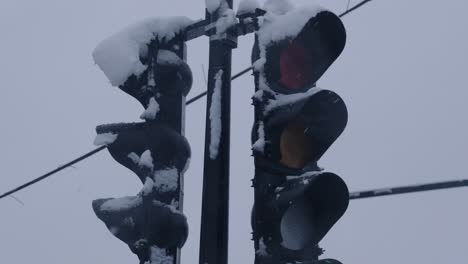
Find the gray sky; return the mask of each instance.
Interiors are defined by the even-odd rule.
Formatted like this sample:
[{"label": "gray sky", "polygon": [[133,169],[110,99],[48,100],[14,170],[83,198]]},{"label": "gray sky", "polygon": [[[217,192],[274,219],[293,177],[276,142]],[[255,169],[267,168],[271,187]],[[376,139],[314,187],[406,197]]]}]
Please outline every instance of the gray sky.
[{"label": "gray sky", "polygon": [[[318,83],[320,87],[337,91],[348,105],[350,118],[346,131],[321,160],[321,166],[342,176],[352,190],[465,178],[468,153],[468,93],[465,79],[468,67],[467,2],[463,0],[440,1],[426,0],[375,0],[343,19],[348,33],[347,45],[342,55]],[[105,123],[137,121],[142,109],[138,102],[110,85],[105,76],[92,61],[91,53],[99,41],[129,24],[149,16],[185,15],[195,20],[203,16],[204,0],[98,0],[63,1],[57,0],[1,0],[0,5],[0,82],[2,86],[0,101],[0,118],[3,122],[0,140],[0,193],[7,190],[60,165],[93,148],[94,126]],[[112,236],[91,210],[91,200],[98,198],[134,195],[142,187],[137,177],[113,160],[108,153],[104,152],[16,195],[24,202],[24,206],[12,199],[0,200],[0,263],[68,263],[137,263],[137,259],[122,242]],[[346,263],[410,264],[465,263],[468,256],[468,213],[466,209],[467,188],[351,202],[346,214],[324,239],[322,245],[326,250],[325,256],[336,258]],[[230,263],[253,263],[253,245],[250,239],[250,211],[254,196],[249,182],[253,175],[253,161],[250,156],[250,130],[254,118],[249,99],[253,92],[253,77],[246,75],[233,82],[231,165]],[[190,226],[189,239],[183,249],[183,263],[197,263],[198,257],[204,135],[205,99],[187,107],[186,133],[193,152],[191,167],[186,174],[185,210]],[[188,42],[188,60],[195,78],[190,97],[206,89],[200,65],[207,64],[208,40],[204,38]],[[240,38],[239,48],[234,51],[233,73],[248,67],[253,36]],[[347,0],[316,1],[338,13],[345,11]],[[297,5],[310,2],[296,0]]]}]

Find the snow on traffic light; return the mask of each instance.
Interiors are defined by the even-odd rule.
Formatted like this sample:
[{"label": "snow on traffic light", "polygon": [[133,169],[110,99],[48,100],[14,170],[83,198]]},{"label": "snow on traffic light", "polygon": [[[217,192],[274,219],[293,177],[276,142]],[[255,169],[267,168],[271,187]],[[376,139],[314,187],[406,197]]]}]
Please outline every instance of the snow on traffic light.
[{"label": "snow on traffic light", "polygon": [[93,208],[98,218],[102,220],[112,234],[127,244],[133,253],[137,255],[141,263],[179,263],[180,249],[184,244],[188,235],[188,226],[186,217],[182,213],[183,183],[183,175],[189,164],[191,152],[189,144],[183,135],[184,127],[185,97],[192,86],[192,73],[185,61],[185,44],[180,35],[185,25],[189,24],[188,19],[170,18],[165,20],[146,21],[139,26],[134,26],[105,40],[95,51],[94,56],[96,62],[108,77],[112,84],[133,97],[141,103],[145,110],[139,116],[145,122],[100,125],[96,129],[98,135],[96,143],[107,144],[109,152],[114,159],[137,175],[143,184],[143,188],[136,196],[93,200]]},{"label": "snow on traffic light", "polygon": [[318,244],[326,234],[345,212],[348,206],[349,194],[346,184],[340,177],[333,173],[323,171],[316,163],[343,131],[347,123],[347,109],[344,102],[336,93],[316,87],[316,83],[319,79],[344,50],[346,34],[343,24],[335,14],[318,7],[305,8],[285,10],[268,10],[257,32],[252,57],[255,73],[255,82],[256,92],[253,98],[255,109],[255,121],[252,133],[252,145],[255,161],[255,176],[253,180],[255,191],[255,201],[252,216],[253,231],[256,253],[255,264],[304,263],[340,263],[335,260],[317,260],[323,251]]}]

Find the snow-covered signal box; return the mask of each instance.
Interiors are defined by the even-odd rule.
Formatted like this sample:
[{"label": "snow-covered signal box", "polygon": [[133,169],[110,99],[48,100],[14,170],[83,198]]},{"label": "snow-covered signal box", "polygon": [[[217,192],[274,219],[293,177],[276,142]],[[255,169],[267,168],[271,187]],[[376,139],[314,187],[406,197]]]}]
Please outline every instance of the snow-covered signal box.
[{"label": "snow-covered signal box", "polygon": [[317,88],[316,83],[344,49],[346,37],[344,26],[338,17],[332,13],[317,7],[292,10],[281,10],[266,17],[256,33],[256,39],[252,55],[255,74],[255,94],[253,98],[255,109],[255,122],[252,133],[252,146],[255,159],[255,176],[253,180],[255,191],[255,200],[252,218],[253,231],[256,253],[255,264],[311,263],[340,263],[333,259],[319,260],[322,251],[318,243],[345,212],[349,202],[349,193],[346,185],[340,177],[318,167],[317,162],[324,153],[343,131],[347,123],[347,109],[342,99],[334,92]]},{"label": "snow-covered signal box", "polygon": [[135,173],[144,185],[141,192],[135,196],[115,199],[101,199],[93,202],[94,211],[114,235],[126,243],[139,258],[141,263],[180,263],[179,249],[185,242],[188,232],[187,220],[181,212],[183,174],[190,160],[190,147],[183,136],[185,99],[192,82],[191,72],[185,61],[185,41],[205,35],[210,37],[210,67],[208,73],[206,140],[200,252],[199,264],[227,264],[227,245],[229,185],[229,157],[231,50],[236,47],[237,37],[256,32],[252,56],[252,66],[255,78],[255,92],[253,99],[255,110],[255,121],[252,133],[252,145],[255,167],[253,183],[255,194],[252,222],[256,264],[280,264],[293,263],[316,264],[338,264],[334,259],[318,259],[322,252],[318,244],[326,234],[345,212],[349,201],[349,193],[346,185],[340,177],[330,172],[324,172],[316,163],[346,128],[348,112],[344,102],[336,93],[318,88],[315,84],[343,51],[347,35],[342,22],[335,14],[316,6],[295,9],[286,1],[268,0],[262,10],[251,0],[242,2],[237,13],[232,11],[232,0],[209,0],[207,7],[206,19],[195,22],[180,17],[146,20],[106,39],[96,49],[93,56],[112,84],[138,100],[145,109],[140,117],[146,121],[141,123],[104,125],[97,128],[98,136],[96,142],[106,144],[114,159]]},{"label": "snow-covered signal box", "polygon": [[[93,201],[93,208],[96,214],[113,234],[128,245],[132,252],[137,255],[141,263],[178,263],[179,251],[187,239],[188,227],[186,218],[182,213],[183,175],[188,166],[190,158],[190,146],[183,135],[184,125],[185,97],[192,86],[192,72],[184,60],[185,45],[175,34],[172,38],[153,38],[149,44],[141,43],[137,52],[125,54],[136,55],[137,65],[122,65],[118,68],[111,64],[105,65],[105,54],[100,53],[100,47],[104,53],[112,49],[114,44],[112,39],[105,41],[95,52],[95,58],[102,59],[104,64],[99,64],[108,76],[116,77],[120,74],[127,74],[126,79],[120,77],[121,82],[116,82],[116,86],[139,101],[145,109],[139,117],[145,121],[138,123],[101,125],[97,127],[98,141],[108,144],[108,150],[114,159],[137,175],[143,184],[142,190],[135,196],[112,199],[101,199]],[[110,59],[118,59],[112,55]],[[132,44],[138,43],[136,39]]]}]

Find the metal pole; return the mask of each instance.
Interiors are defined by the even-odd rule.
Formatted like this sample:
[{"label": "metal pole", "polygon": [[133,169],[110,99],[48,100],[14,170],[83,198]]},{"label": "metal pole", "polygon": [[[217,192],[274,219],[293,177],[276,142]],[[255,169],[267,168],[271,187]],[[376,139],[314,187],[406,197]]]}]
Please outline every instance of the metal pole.
[{"label": "metal pole", "polygon": [[[183,136],[185,136],[185,125],[186,97],[182,95],[180,99],[173,103],[174,109],[177,109],[177,112],[173,113],[177,115],[177,118],[174,119],[179,123],[174,123],[173,128]],[[179,178],[179,184],[178,188],[179,196],[177,201],[178,203],[178,210],[183,213],[184,191],[184,175],[181,171]],[[187,51],[187,47],[184,41],[179,40],[175,42],[179,48],[176,52],[179,57],[185,62],[186,62]],[[174,255],[174,259],[173,264],[181,264],[181,249],[177,248]]]},{"label": "metal pole", "polygon": [[[207,104],[206,117],[205,147],[204,168],[201,229],[199,264],[227,264],[228,254],[228,229],[229,207],[229,174],[230,140],[230,109],[231,79],[231,65],[232,49],[236,47],[234,40],[216,34],[210,36],[209,59]],[[212,23],[218,19],[223,6],[228,6],[232,8],[233,0],[225,0],[221,2],[221,8],[212,14],[207,13],[207,19]]]}]

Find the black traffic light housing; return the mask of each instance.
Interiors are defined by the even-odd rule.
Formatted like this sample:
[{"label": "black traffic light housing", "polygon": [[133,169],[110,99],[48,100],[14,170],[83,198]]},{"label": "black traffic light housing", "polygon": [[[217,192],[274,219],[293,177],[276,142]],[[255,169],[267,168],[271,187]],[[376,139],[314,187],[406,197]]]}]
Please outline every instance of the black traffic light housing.
[{"label": "black traffic light housing", "polygon": [[157,123],[141,122],[142,123],[119,124],[113,124],[98,126],[96,130],[98,134],[108,133],[117,134],[118,136],[114,142],[107,147],[111,155],[115,160],[135,173],[140,179],[143,184],[146,179],[145,169],[138,165],[129,154],[133,153],[140,157],[146,150],[150,150],[151,154],[157,161],[153,166],[155,171],[167,168],[175,168],[182,173],[188,164],[191,154],[190,146],[185,138],[174,130],[166,126]]},{"label": "black traffic light housing", "polygon": [[[185,108],[185,104],[182,100],[188,93],[192,85],[193,79],[192,73],[188,65],[184,60],[185,52],[185,44],[176,38],[166,42],[161,42],[154,39],[148,46],[148,55],[139,59],[148,68],[139,76],[131,75],[123,85],[119,86],[119,88],[139,101],[145,109],[147,109],[153,97],[158,103],[159,111],[155,118],[150,120],[160,124],[162,123],[178,131],[183,130],[180,125],[181,115]],[[181,111],[176,109],[183,109]]]},{"label": "black traffic light housing", "polygon": [[103,221],[112,234],[127,244],[133,253],[137,255],[140,260],[150,260],[151,247],[156,247],[167,250],[169,256],[176,254],[176,249],[182,247],[187,239],[188,231],[188,226],[186,218],[184,215],[176,211],[169,205],[159,202],[153,197],[142,193],[136,196],[113,199],[100,199],[93,201],[93,209],[98,217]]},{"label": "black traffic light housing", "polygon": [[93,208],[97,216],[115,236],[127,244],[133,253],[139,257],[141,263],[160,263],[178,263],[178,249],[184,245],[188,235],[187,218],[182,214],[183,182],[183,174],[188,166],[191,154],[189,144],[183,135],[184,125],[185,98],[192,84],[192,73],[184,60],[185,44],[178,36],[170,40],[160,40],[155,37],[148,45],[148,53],[140,59],[147,69],[138,76],[132,75],[119,88],[139,101],[146,110],[140,117],[145,122],[101,125],[96,128],[98,135],[110,134],[117,137],[107,146],[111,156],[118,162],[136,174],[143,184],[142,191],[135,196],[119,198],[100,199],[93,201]]},{"label": "black traffic light housing", "polygon": [[[305,92],[313,86],[339,56],[345,47],[346,37],[346,32],[344,26],[339,18],[334,14],[328,11],[323,11],[307,21],[298,35],[293,37],[287,37],[278,41],[268,43],[263,47],[259,47],[258,38],[254,47],[252,58],[254,62],[260,58],[260,49],[265,50],[265,60],[263,74],[267,82],[268,87],[272,90],[279,93],[286,94]],[[297,78],[297,73],[300,73],[299,78]],[[283,75],[295,75],[293,76],[285,76]]]},{"label": "black traffic light housing", "polygon": [[[280,161],[283,157],[281,152],[287,153],[298,148],[308,151],[303,154],[302,161],[291,162],[299,164],[290,164],[289,167],[300,168],[305,166],[304,162],[309,163],[316,163],[337,138],[340,136],[347,124],[348,114],[346,106],[343,100],[334,92],[327,90],[319,90],[314,95],[300,99],[291,104],[276,108],[270,111],[266,117],[261,120],[265,130],[268,129],[268,134],[269,140],[265,139],[265,146],[266,150],[263,154],[272,159]],[[253,138],[257,141],[258,121],[253,132]],[[263,108],[261,100],[255,103],[259,108]],[[287,151],[285,142],[289,143],[291,150]],[[267,101],[270,99],[265,99],[262,101]],[[262,109],[261,115],[265,111]],[[290,153],[296,155],[299,153]]]},{"label": "black traffic light housing", "polygon": [[[312,12],[306,23],[302,24],[298,34],[281,39],[265,43],[262,26],[276,27],[274,19],[259,27],[252,55],[253,64],[257,66],[255,72],[256,93],[253,98],[255,109],[255,122],[252,134],[253,151],[255,160],[255,176],[253,182],[255,190],[255,201],[252,218],[253,233],[256,252],[255,264],[314,263],[340,263],[335,260],[317,260],[322,251],[318,244],[326,234],[345,212],[349,201],[349,193],[346,185],[340,177],[330,172],[324,172],[317,166],[317,162],[343,131],[347,123],[348,113],[344,101],[334,92],[317,88],[315,84],[341,53],[345,46],[346,34],[343,24],[335,14],[327,11]],[[294,16],[294,13],[287,13],[283,16]]]}]

